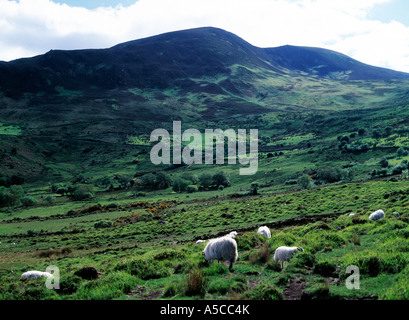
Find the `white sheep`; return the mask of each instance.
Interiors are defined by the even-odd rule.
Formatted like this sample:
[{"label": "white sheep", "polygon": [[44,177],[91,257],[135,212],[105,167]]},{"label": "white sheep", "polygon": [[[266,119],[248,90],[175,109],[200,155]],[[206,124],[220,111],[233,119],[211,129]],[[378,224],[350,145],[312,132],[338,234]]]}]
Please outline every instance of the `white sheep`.
[{"label": "white sheep", "polygon": [[228,237],[235,238],[238,234],[236,231],[233,231],[228,234],[224,236]]},{"label": "white sheep", "polygon": [[278,263],[276,262],[281,261],[281,268],[285,267],[284,266],[284,262],[289,261],[292,256],[298,251],[304,252],[303,248],[299,247],[294,247],[280,246],[275,250],[274,259],[275,263]]},{"label": "white sheep", "polygon": [[351,217],[356,216],[354,215],[356,214],[352,213],[348,215],[350,216],[348,217]]},{"label": "white sheep", "polygon": [[208,242],[202,253],[204,256],[205,260],[209,261],[211,266],[214,260],[218,260],[218,264],[221,261],[229,261],[229,269],[231,270],[238,257],[237,246],[237,242],[231,237],[227,237],[225,236],[220,238],[212,239]]},{"label": "white sheep", "polygon": [[397,212],[393,212],[393,216],[394,214],[397,218],[398,217],[401,215]]},{"label": "white sheep", "polygon": [[198,240],[197,239],[196,244],[200,244],[201,243],[206,242],[206,240]]},{"label": "white sheep", "polygon": [[384,218],[385,215],[383,210],[380,209],[370,214],[369,219],[373,221],[375,221],[379,219]]},{"label": "white sheep", "polygon": [[266,226],[262,226],[261,228],[260,226],[257,232],[257,233],[267,237],[267,238],[271,238],[271,233],[268,227]]},{"label": "white sheep", "polygon": [[34,270],[30,271],[28,271],[22,274],[21,277],[21,278],[25,278],[30,279],[42,277],[48,278],[52,278],[53,276],[52,274],[48,272],[45,272]]}]

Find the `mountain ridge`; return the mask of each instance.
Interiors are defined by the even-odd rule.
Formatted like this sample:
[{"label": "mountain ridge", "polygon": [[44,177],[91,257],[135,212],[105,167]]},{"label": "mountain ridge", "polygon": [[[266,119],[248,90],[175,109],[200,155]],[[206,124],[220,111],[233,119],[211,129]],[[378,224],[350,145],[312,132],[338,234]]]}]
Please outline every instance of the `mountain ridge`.
[{"label": "mountain ridge", "polygon": [[0,63],[0,87],[11,96],[27,92],[55,92],[55,86],[61,86],[70,90],[81,90],[88,87],[96,87],[104,90],[135,87],[165,89],[176,84],[183,87],[193,85],[185,79],[222,75],[227,76],[231,74],[230,66],[237,64],[253,67],[260,67],[276,73],[303,73],[310,76],[343,80],[367,80],[404,79],[409,78],[408,73],[367,65],[342,54],[326,49],[312,47],[286,46],[271,48],[260,48],[252,45],[236,35],[218,28],[205,27],[165,33],[151,37],[125,42],[106,49],[60,50],[52,50],[42,55]]}]

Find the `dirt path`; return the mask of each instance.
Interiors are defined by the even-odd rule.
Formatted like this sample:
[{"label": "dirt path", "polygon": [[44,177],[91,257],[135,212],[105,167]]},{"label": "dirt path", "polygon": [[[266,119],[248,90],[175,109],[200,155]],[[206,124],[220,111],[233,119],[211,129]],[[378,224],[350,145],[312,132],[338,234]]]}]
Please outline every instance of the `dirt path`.
[{"label": "dirt path", "polygon": [[284,294],[284,300],[301,300],[302,295],[305,287],[305,281],[303,281],[300,277],[296,277],[289,285],[289,286],[285,288],[283,292]]}]

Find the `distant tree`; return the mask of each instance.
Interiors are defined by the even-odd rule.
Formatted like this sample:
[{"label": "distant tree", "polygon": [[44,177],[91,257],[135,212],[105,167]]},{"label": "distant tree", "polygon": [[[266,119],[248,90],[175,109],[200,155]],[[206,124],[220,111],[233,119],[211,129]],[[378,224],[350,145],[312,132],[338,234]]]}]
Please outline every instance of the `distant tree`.
[{"label": "distant tree", "polygon": [[391,135],[393,132],[393,128],[389,126],[387,126],[384,131],[384,136],[386,136],[386,137]]},{"label": "distant tree", "polygon": [[354,178],[356,175],[356,170],[353,168],[348,168],[343,171],[343,180],[346,182],[351,182]]},{"label": "distant tree", "polygon": [[188,185],[186,189],[187,192],[190,193],[196,192],[198,191],[198,187],[195,185]]},{"label": "distant tree", "polygon": [[229,180],[225,172],[222,171],[218,171],[220,172],[215,173],[212,178],[213,182],[213,185],[219,186],[222,185],[225,187],[227,187],[231,185]]},{"label": "distant tree", "polygon": [[141,181],[142,179],[142,184],[145,188],[157,190],[160,189],[165,189],[171,186],[172,184],[172,180],[170,176],[163,172],[160,172],[156,174],[152,174],[152,173],[142,176]]},{"label": "distant tree", "polygon": [[389,165],[389,163],[387,159],[386,158],[382,158],[379,163],[380,164],[382,168],[387,168]]},{"label": "distant tree", "polygon": [[105,176],[101,178],[100,178],[97,183],[102,186],[107,187],[111,184],[112,181],[110,177],[109,176]]},{"label": "distant tree", "polygon": [[172,190],[176,192],[182,192],[186,191],[187,186],[189,185],[189,181],[185,180],[181,178],[177,178],[173,181],[172,186]]},{"label": "distant tree", "polygon": [[379,129],[375,129],[374,131],[373,129],[372,136],[373,138],[377,139],[381,137],[382,137],[382,131]]},{"label": "distant tree", "polygon": [[199,182],[199,178],[194,174],[189,172],[185,174],[184,175],[184,179],[185,179],[190,181],[192,185],[197,185]]},{"label": "distant tree", "polygon": [[202,187],[207,189],[207,188],[211,187],[213,183],[213,179],[212,175],[207,173],[204,173],[199,176],[199,182]]},{"label": "distant tree", "polygon": [[158,172],[156,175],[156,188],[159,189],[165,189],[171,186],[172,182],[172,181],[171,177],[167,174],[163,172]]},{"label": "distant tree", "polygon": [[397,151],[397,156],[400,157],[406,156],[408,155],[408,151],[402,147],[400,147]]},{"label": "distant tree", "polygon": [[254,182],[253,182],[250,187],[250,189],[249,194],[252,195],[258,195],[259,193],[258,194],[259,184]]},{"label": "distant tree", "polygon": [[303,174],[305,175],[300,176],[297,181],[298,185],[303,189],[307,189],[311,188],[313,182],[311,177],[309,175]]},{"label": "distant tree", "polygon": [[342,173],[339,167],[323,166],[325,167],[320,167],[317,171],[317,175],[316,175],[318,179],[328,183],[332,183],[335,182],[340,181],[342,177]]},{"label": "distant tree", "polygon": [[24,195],[24,191],[22,187],[17,185],[13,185],[8,188],[4,187],[0,187],[0,207],[13,207],[19,205],[21,201],[21,199]]},{"label": "distant tree", "polygon": [[95,197],[95,193],[94,188],[92,185],[88,184],[79,184],[74,187],[73,196],[73,200],[78,201],[83,200],[92,199]]}]

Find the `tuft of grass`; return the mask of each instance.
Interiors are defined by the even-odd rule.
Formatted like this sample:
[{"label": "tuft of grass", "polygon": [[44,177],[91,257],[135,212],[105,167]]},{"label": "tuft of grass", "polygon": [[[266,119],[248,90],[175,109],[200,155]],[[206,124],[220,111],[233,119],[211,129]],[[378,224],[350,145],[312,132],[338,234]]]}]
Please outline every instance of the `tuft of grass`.
[{"label": "tuft of grass", "polygon": [[206,292],[207,282],[208,282],[206,276],[204,275],[202,270],[196,268],[192,270],[191,270],[187,276],[186,279],[186,284],[185,295],[188,296],[204,296]]}]

